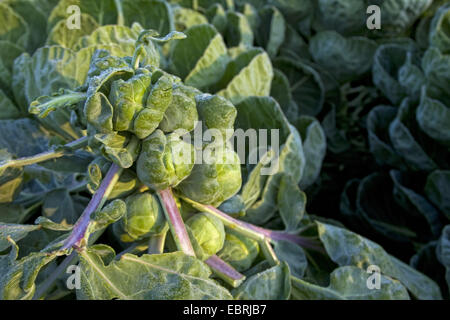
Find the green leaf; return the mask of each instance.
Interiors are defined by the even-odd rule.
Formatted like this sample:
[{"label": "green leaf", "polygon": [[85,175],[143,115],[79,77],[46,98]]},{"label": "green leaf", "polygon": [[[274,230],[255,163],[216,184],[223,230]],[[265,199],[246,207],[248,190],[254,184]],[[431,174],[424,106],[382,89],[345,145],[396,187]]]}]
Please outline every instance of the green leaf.
[{"label": "green leaf", "polygon": [[81,280],[81,289],[77,291],[77,299],[112,299],[117,298],[126,300],[131,299],[159,300],[168,299],[231,299],[230,295],[226,289],[209,279],[211,273],[208,267],[200,261],[192,257],[187,256],[180,252],[162,254],[144,255],[140,257],[130,254],[122,255],[119,261],[113,261],[106,267],[99,255],[89,249],[80,254]]},{"label": "green leaf", "polygon": [[104,25],[113,24],[117,23],[117,12],[114,0],[100,0],[96,1],[84,0],[61,0],[53,9],[49,17],[47,27],[49,31],[61,20],[65,20],[71,16],[73,12],[67,10],[71,5],[75,5],[79,7],[81,13],[86,13],[93,17],[99,25]]},{"label": "green leaf", "polygon": [[430,47],[425,53],[422,59],[422,67],[426,76],[426,86],[427,84],[426,92],[429,97],[439,100],[445,104],[449,105],[450,101],[450,94],[447,89],[450,84],[450,56],[441,54],[439,50],[434,47]]},{"label": "green leaf", "polygon": [[134,28],[130,28],[125,26],[117,25],[107,25],[105,26],[101,26],[97,28],[91,33],[78,39],[78,42],[74,45],[74,49],[78,50],[92,46],[106,45],[110,45],[114,44],[119,45],[124,52],[124,54],[119,56],[132,56],[134,52],[135,43],[139,35],[139,31]]},{"label": "green leaf", "polygon": [[4,91],[8,95],[12,96],[12,83],[13,73],[12,75],[13,69],[14,61],[20,54],[24,52],[24,49],[16,44],[9,41],[0,40],[0,89]]},{"label": "green leaf", "polygon": [[9,98],[3,91],[4,90],[0,89],[0,120],[12,119],[16,119],[20,117],[21,116],[21,112],[19,109]]},{"label": "green leaf", "polygon": [[363,37],[357,37],[345,38],[336,32],[332,31],[325,31],[318,33],[312,37],[310,42],[309,51],[316,62],[333,74],[339,82],[347,82],[358,78],[368,72],[371,68],[373,59],[377,46],[376,42]]},{"label": "green leaf", "polygon": [[440,237],[437,249],[437,254],[438,258],[441,263],[446,269],[446,276],[447,286],[450,290],[450,225],[448,225],[443,229],[442,233],[441,237]]},{"label": "green leaf", "polygon": [[303,216],[305,212],[306,204],[306,194],[300,190],[296,182],[291,176],[287,175],[283,175],[280,181],[279,189],[278,194],[277,201],[279,208],[280,215],[283,221],[287,231],[292,231],[296,229]]},{"label": "green leaf", "polygon": [[308,264],[306,255],[303,249],[298,245],[288,241],[280,240],[275,243],[274,248],[275,253],[278,259],[287,263],[291,272],[292,276],[297,277],[301,279],[304,275]]},{"label": "green leaf", "polygon": [[41,216],[35,220],[35,224],[39,225],[46,229],[56,231],[68,231],[72,230],[74,226],[66,223],[67,222],[57,223],[48,218]]},{"label": "green leaf", "polygon": [[283,16],[279,10],[272,6],[267,6],[258,11],[260,20],[259,27],[256,36],[258,43],[264,47],[271,58],[274,58],[277,54],[281,46],[285,39],[286,24]]},{"label": "green leaf", "polygon": [[[5,203],[12,202],[16,197],[21,190],[22,185],[23,181],[23,168],[8,168],[0,173],[0,203]],[[0,150],[0,154],[1,152],[4,150]]]},{"label": "green leaf", "polygon": [[285,74],[278,69],[274,69],[274,76],[272,80],[270,94],[274,99],[278,102],[287,118],[292,119],[296,119],[298,115],[298,107],[293,103],[293,99],[289,81]]},{"label": "green leaf", "polygon": [[44,118],[48,116],[48,114],[61,108],[75,106],[80,102],[84,100],[86,96],[84,93],[74,92],[75,91],[61,89],[59,92],[55,93],[50,96],[42,96],[31,102],[29,108],[29,112],[37,115],[41,118]]},{"label": "green leaf", "polygon": [[45,31],[47,26],[47,17],[44,11],[43,6],[44,6],[43,1],[25,0],[6,0],[2,2],[6,4],[14,10],[18,14],[23,18],[28,26],[29,32],[29,36],[27,40],[26,48],[29,52],[33,52],[39,47],[43,45],[45,41],[47,35]]},{"label": "green leaf", "polygon": [[[93,51],[92,49],[86,49],[75,53],[69,49],[57,46],[49,46],[38,49],[31,58],[28,54],[23,54],[15,60],[13,80],[13,87],[14,95],[21,108],[27,110],[30,103],[40,96],[48,96],[62,89],[74,89],[83,84],[87,76],[89,66],[86,61],[90,61]],[[82,134],[70,124],[70,113],[66,110],[59,110],[54,112],[48,117],[40,120],[46,127],[68,139],[77,139]]]},{"label": "green leaf", "polygon": [[228,65],[224,76],[230,80],[226,85],[226,87],[217,93],[231,101],[234,104],[241,103],[246,97],[255,96],[268,96],[270,93],[271,83],[273,76],[273,71],[271,63],[267,53],[263,52],[253,56],[246,66],[241,66],[235,61],[240,59],[247,52],[244,52],[233,61],[238,65],[233,67],[232,62]]},{"label": "green leaf", "polygon": [[208,19],[201,13],[191,9],[181,7],[177,7],[173,9],[174,15],[175,25],[176,31],[183,31],[193,26],[197,25],[206,24],[208,23]]},{"label": "green leaf", "polygon": [[56,189],[46,194],[43,200],[42,211],[42,215],[56,223],[70,224],[74,224],[78,219],[82,212],[77,211],[72,197],[67,189]]},{"label": "green leaf", "polygon": [[418,299],[441,299],[441,294],[438,286],[429,278],[389,254],[379,245],[350,231],[334,226],[316,222],[318,229],[320,239],[331,259],[340,266],[356,266],[360,268],[366,268],[370,265],[375,265],[380,268],[381,274],[396,279],[403,285]]},{"label": "green leaf", "polygon": [[205,14],[211,24],[222,34],[224,34],[226,30],[227,26],[227,22],[226,13],[224,8],[220,3],[216,3],[207,8],[207,9]]},{"label": "green leaf", "polygon": [[306,161],[305,166],[300,183],[300,188],[305,189],[314,183],[320,173],[326,152],[326,138],[325,133],[320,124],[315,118],[307,116],[302,116],[296,121],[292,122],[299,132],[302,139],[303,150]]},{"label": "green leaf", "polygon": [[[271,218],[277,209],[277,197],[281,175],[284,173],[290,175],[297,184],[300,181],[305,167],[305,160],[300,136],[296,129],[289,124],[276,101],[270,97],[251,97],[244,100],[236,106],[238,113],[235,126],[245,132],[248,129],[258,130],[259,129],[266,129],[268,133],[267,144],[259,147],[267,148],[264,151],[274,150],[276,156],[268,156],[266,160],[271,160],[268,167],[262,164],[257,166],[257,170],[249,180],[248,185],[244,185],[243,192],[243,199],[246,204],[247,210],[245,219],[254,223],[262,223]],[[255,154],[259,145],[254,146],[248,145],[245,150],[247,155]],[[272,128],[278,131],[278,141],[271,141],[273,132],[269,133]],[[261,169],[266,167],[265,174],[272,173],[265,177],[260,175]],[[264,154],[259,154],[260,158]],[[251,159],[246,159],[247,163]],[[263,160],[259,159],[259,164]]]},{"label": "green leaf", "polygon": [[248,300],[286,300],[289,298],[291,291],[290,274],[288,265],[285,262],[250,277],[241,285],[232,292],[235,299]]},{"label": "green leaf", "polygon": [[18,246],[12,241],[13,246],[9,254],[3,255],[0,256],[0,299],[5,300],[32,300],[35,290],[35,282],[40,270],[56,258],[56,255],[50,255],[47,253],[35,252],[19,260],[16,260],[18,256]]},{"label": "green leaf", "polygon": [[[39,125],[36,121],[28,118],[12,120],[0,120],[0,149],[6,148],[10,153],[17,157],[25,157],[34,155],[48,150],[49,138],[47,134]],[[22,143],[16,143],[16,141],[20,141]]]},{"label": "green leaf", "polygon": [[431,5],[433,1],[429,0],[403,0],[399,1],[395,0],[389,0],[383,2],[380,8],[383,15],[382,22],[383,26],[382,29],[383,33],[392,34],[400,34],[411,28],[414,23],[427,9]]},{"label": "green leaf", "polygon": [[214,27],[208,24],[196,25],[188,29],[185,33],[188,38],[174,43],[171,53],[171,67],[176,74],[185,80],[185,84],[201,88],[205,88],[213,84],[218,81],[224,72],[229,59],[222,36],[216,31]]},{"label": "green leaf", "polygon": [[80,29],[69,29],[67,25],[67,20],[62,20],[58,21],[49,34],[46,43],[48,45],[59,45],[66,48],[74,48],[78,42],[83,36],[91,34],[96,28],[97,30],[98,25],[94,18],[87,14],[82,13],[80,16]]},{"label": "green leaf", "polygon": [[274,60],[274,66],[283,72],[287,77],[291,85],[291,92],[294,100],[298,106],[298,111],[300,115],[308,115],[315,116],[322,110],[325,97],[325,85],[318,71],[303,61],[297,59],[295,60],[291,58],[279,57]]},{"label": "green leaf", "polygon": [[[394,183],[393,194],[397,203],[401,205],[409,214],[411,220],[418,216],[426,220],[427,231],[430,230],[433,237],[437,237],[439,234],[442,227],[440,220],[440,215],[438,210],[427,200],[411,188],[415,187],[413,182],[409,181],[408,176],[404,173],[395,170],[391,170],[390,175]],[[424,224],[421,224],[424,231],[425,231]]]},{"label": "green leaf", "polygon": [[409,300],[409,296],[405,287],[399,282],[384,275],[380,275],[380,289],[369,289],[367,284],[370,274],[357,267],[351,266],[346,266],[335,269],[330,276],[330,285],[327,287],[321,287],[298,278],[292,278],[292,297],[301,300],[391,300]]},{"label": "green leaf", "polygon": [[450,108],[438,100],[435,100],[429,97],[427,97],[425,93],[423,93],[421,102],[417,110],[416,114],[416,118],[419,125],[422,130],[433,139],[438,141],[446,145],[450,145]]},{"label": "green leaf", "polygon": [[450,171],[436,170],[428,175],[426,182],[424,191],[430,201],[438,208],[450,219]]},{"label": "green leaf", "polygon": [[395,240],[404,242],[413,239],[424,242],[429,240],[439,227],[439,223],[436,219],[436,210],[426,200],[409,188],[403,185],[407,181],[413,188],[417,181],[413,180],[410,182],[405,178],[413,178],[406,175],[404,177],[398,176],[398,172],[392,171],[390,176],[385,173],[379,172],[373,173],[362,180],[357,190],[356,199],[356,215],[366,223],[360,223],[361,230],[365,227],[375,230],[384,236]]},{"label": "green leaf", "polygon": [[18,14],[9,6],[3,3],[0,3],[0,40],[5,40],[16,44],[24,48],[26,47],[29,36],[29,27],[25,20]]},{"label": "green leaf", "polygon": [[389,135],[389,127],[391,123],[395,118],[397,114],[398,109],[390,106],[379,105],[371,110],[367,118],[367,127],[370,151],[374,156],[377,162],[381,165],[387,165],[398,168],[404,168],[402,157],[396,151],[393,147]]},{"label": "green leaf", "polygon": [[450,53],[450,29],[449,25],[450,19],[450,7],[448,4],[439,8],[434,17],[431,23],[430,27],[430,31],[429,38],[430,44],[438,48],[441,52],[446,54]]},{"label": "green leaf", "polygon": [[24,222],[28,217],[30,213],[29,211],[25,209],[22,205],[10,203],[3,203],[5,204],[0,204],[0,222],[4,223],[15,224],[20,224]]},{"label": "green leaf", "polygon": [[173,14],[170,6],[167,2],[158,0],[123,0],[122,3],[123,13],[126,25],[131,26],[134,22],[138,22],[145,29],[153,29],[164,35],[176,29],[175,28]]},{"label": "green leaf", "polygon": [[3,251],[11,246],[10,241],[6,238],[10,237],[14,242],[16,242],[24,238],[31,232],[42,228],[38,225],[30,225],[12,224],[0,223],[0,252]]},{"label": "green leaf", "polygon": [[229,47],[240,46],[246,47],[247,46],[252,46],[254,37],[250,24],[245,15],[239,12],[231,11],[226,12],[227,26],[225,33],[225,38],[227,43]]},{"label": "green leaf", "polygon": [[398,82],[398,75],[401,68],[407,61],[408,52],[410,52],[409,45],[403,45],[396,43],[389,43],[379,46],[374,56],[374,61],[372,71],[373,82],[394,105],[398,104],[405,98],[407,93],[405,88]]},{"label": "green leaf", "polygon": [[[426,148],[433,150],[437,142],[427,141],[423,141],[423,135],[420,135],[420,131],[414,129],[416,119],[414,110],[415,108],[409,100],[405,99],[402,103],[399,109],[396,117],[391,123],[389,127],[389,135],[391,142],[398,154],[402,156],[410,168],[417,170],[428,170],[426,171],[437,169],[437,165],[433,158],[428,154]],[[418,143],[421,142],[428,142],[426,143]]]},{"label": "green leaf", "polygon": [[366,1],[360,0],[318,0],[318,18],[324,27],[329,30],[335,30],[344,35],[352,35],[361,33],[366,27],[366,21],[367,17],[366,12],[368,6]]}]

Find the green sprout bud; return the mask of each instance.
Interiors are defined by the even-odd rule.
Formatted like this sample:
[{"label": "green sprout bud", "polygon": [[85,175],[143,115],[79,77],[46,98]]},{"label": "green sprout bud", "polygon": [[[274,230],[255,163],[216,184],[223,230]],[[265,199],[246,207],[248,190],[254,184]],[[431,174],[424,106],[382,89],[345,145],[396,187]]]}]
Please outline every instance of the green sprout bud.
[{"label": "green sprout bud", "polygon": [[242,182],[240,160],[237,154],[228,146],[222,145],[210,150],[210,156],[205,157],[206,154],[205,149],[203,153],[203,163],[195,165],[190,176],[180,183],[177,189],[185,196],[195,201],[205,204],[210,204],[218,207],[221,203],[235,195],[239,191]]},{"label": "green sprout bud", "polygon": [[225,239],[224,224],[217,218],[208,213],[203,213],[203,212],[194,215],[185,222],[189,229],[191,236],[191,241],[196,243],[193,245],[196,250],[196,256],[202,260],[204,260],[217,253],[223,247]]},{"label": "green sprout bud", "polygon": [[114,230],[119,239],[124,242],[131,242],[143,239],[155,234],[161,233],[167,226],[163,210],[157,197],[149,192],[144,192],[146,193],[137,194],[127,197],[125,201],[127,209],[126,215],[118,222],[118,226]]},{"label": "green sprout bud", "polygon": [[219,257],[228,263],[232,266],[238,271],[244,271],[249,269],[252,265],[258,255],[259,251],[259,246],[257,241],[241,235],[234,231],[227,229],[225,239],[224,245],[222,249],[218,254]]},{"label": "green sprout bud", "polygon": [[161,190],[178,185],[184,179],[190,174],[194,165],[195,153],[194,147],[190,144],[180,139],[180,136],[174,133],[166,136],[162,131],[158,129],[142,142],[142,151],[137,162],[137,174],[139,179],[146,185],[153,190]]}]

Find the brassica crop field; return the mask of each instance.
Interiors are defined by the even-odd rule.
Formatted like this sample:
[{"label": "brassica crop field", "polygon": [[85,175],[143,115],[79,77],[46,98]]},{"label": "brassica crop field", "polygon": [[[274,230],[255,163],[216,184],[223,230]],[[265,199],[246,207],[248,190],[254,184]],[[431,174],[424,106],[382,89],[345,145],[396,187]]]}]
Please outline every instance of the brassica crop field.
[{"label": "brassica crop field", "polygon": [[36,299],[47,300],[100,300],[123,299],[150,300],[357,300],[449,300],[450,272],[450,2],[441,0],[0,0],[0,300]]}]

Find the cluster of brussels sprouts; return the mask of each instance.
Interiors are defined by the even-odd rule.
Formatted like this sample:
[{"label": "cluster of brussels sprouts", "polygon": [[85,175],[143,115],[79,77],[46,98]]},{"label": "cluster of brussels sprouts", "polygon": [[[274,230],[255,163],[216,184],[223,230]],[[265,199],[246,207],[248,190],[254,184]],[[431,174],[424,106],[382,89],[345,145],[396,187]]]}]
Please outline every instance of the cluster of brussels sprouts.
[{"label": "cluster of brussels sprouts", "polygon": [[[215,254],[239,271],[247,270],[257,257],[259,252],[258,243],[226,228],[220,219],[206,212],[199,212],[181,198],[187,198],[204,205],[218,206],[235,195],[240,189],[242,184],[240,159],[229,142],[234,127],[237,111],[233,104],[222,96],[204,93],[182,83],[181,79],[158,68],[159,62],[149,59],[138,44],[134,57],[117,57],[102,49],[96,50],[93,54],[85,83],[74,91],[63,90],[53,97],[41,97],[31,104],[30,111],[45,116],[60,107],[72,107],[71,124],[85,132],[89,147],[96,156],[87,168],[88,189],[92,194],[99,190],[114,162],[122,172],[107,196],[107,201],[116,199],[127,209],[122,218],[114,223],[111,230],[118,243],[125,247],[127,243],[144,241],[165,235],[174,222],[168,217],[167,208],[158,192],[175,189],[175,200],[183,218],[186,235],[197,258],[205,261]],[[166,245],[175,244],[180,249],[175,239],[177,235],[173,233]],[[208,129],[210,134],[202,135]],[[201,133],[199,139],[197,128]]]},{"label": "cluster of brussels sprouts", "polygon": [[[241,186],[241,174],[240,159],[226,140],[229,130],[233,130],[237,112],[232,103],[220,96],[203,93],[192,87],[184,85],[178,77],[171,75],[155,66],[135,67],[132,57],[115,57],[105,50],[97,50],[93,56],[85,85],[78,89],[86,95],[72,112],[72,122],[87,132],[90,148],[98,155],[88,166],[88,189],[93,193],[98,189],[112,162],[124,169],[107,199],[122,199],[126,205],[126,215],[113,225],[112,231],[118,242],[123,244],[139,241],[167,232],[168,226],[164,212],[156,192],[172,187],[180,194],[200,203],[217,206],[237,193]],[[239,271],[249,267],[258,254],[258,243],[227,230],[219,219],[202,211],[185,217],[185,226],[196,255],[202,261],[218,253]],[[202,140],[199,146],[183,137],[184,133],[193,131],[196,125],[201,125],[203,129],[213,129],[223,135],[223,139],[210,141]],[[213,145],[215,147],[211,157],[203,163],[196,160],[201,152]],[[177,199],[180,208],[181,200]]]},{"label": "cluster of brussels sprouts", "polygon": [[[226,134],[225,130],[232,130],[236,116],[236,108],[224,98],[216,95],[204,94],[195,88],[184,85],[178,77],[169,74],[154,66],[133,69],[129,58],[112,57],[107,51],[99,50],[94,55],[91,64],[86,87],[86,100],[79,121],[85,125],[90,139],[89,144],[94,151],[123,168],[130,168],[134,165],[138,180],[154,191],[162,190],[171,187],[178,187],[179,191],[194,200],[207,204],[218,205],[235,194],[241,186],[240,159],[224,140],[222,145],[217,145],[217,141],[203,141],[198,148],[181,136],[186,133],[194,130],[195,125],[201,124],[205,129],[215,129]],[[214,142],[216,152],[209,163],[196,163],[197,154]],[[89,170],[102,171],[93,164]],[[101,175],[97,175],[97,184],[101,179]]]}]

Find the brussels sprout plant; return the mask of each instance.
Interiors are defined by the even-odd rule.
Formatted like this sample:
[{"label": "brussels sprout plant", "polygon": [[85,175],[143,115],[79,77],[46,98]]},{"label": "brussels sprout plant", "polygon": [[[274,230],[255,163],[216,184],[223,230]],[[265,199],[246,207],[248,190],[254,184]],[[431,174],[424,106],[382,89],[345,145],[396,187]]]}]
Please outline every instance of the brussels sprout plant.
[{"label": "brussels sprout plant", "polygon": [[[383,17],[380,28],[367,28],[367,0],[300,1],[256,0],[185,1],[175,0],[8,0],[0,2],[0,271],[0,299],[102,299],[183,299],[298,300],[309,299],[448,299],[450,282],[450,110],[450,7],[446,0],[378,0]],[[65,273],[72,264],[80,269],[80,286],[70,290]],[[373,290],[367,285],[373,265],[379,269],[380,290]],[[69,6],[78,7],[77,28],[69,28]]]}]

